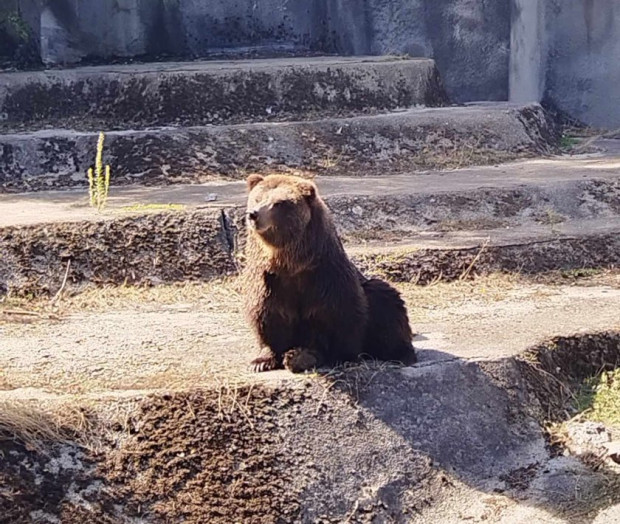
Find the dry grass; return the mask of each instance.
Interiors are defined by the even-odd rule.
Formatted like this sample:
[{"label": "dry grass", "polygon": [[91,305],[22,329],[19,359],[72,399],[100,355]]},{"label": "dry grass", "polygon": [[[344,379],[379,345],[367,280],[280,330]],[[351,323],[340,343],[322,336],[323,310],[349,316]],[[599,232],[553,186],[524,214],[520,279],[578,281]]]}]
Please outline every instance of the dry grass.
[{"label": "dry grass", "polygon": [[185,210],[186,206],[182,204],[168,203],[170,204],[157,204],[153,203],[147,204],[142,203],[138,203],[130,206],[121,207],[120,211],[125,212],[142,212],[155,211],[153,212],[162,211],[180,211]]},{"label": "dry grass", "polygon": [[435,308],[447,305],[452,306],[464,301],[476,300],[491,303],[513,298],[517,295],[524,298],[532,297],[532,295],[545,296],[555,292],[551,289],[547,289],[543,284],[527,282],[525,278],[515,274],[494,274],[489,276],[465,279],[449,282],[443,282],[439,280],[429,286],[422,286],[405,283],[397,286],[405,298],[415,304],[415,308]]},{"label": "dry grass", "polygon": [[359,362],[350,362],[331,368],[327,371],[322,373],[317,372],[309,376],[319,379],[315,382],[323,387],[323,394],[316,411],[318,413],[326,400],[331,395],[332,391],[342,391],[346,392],[348,396],[358,402],[360,399],[360,393],[371,385],[374,380],[380,375],[390,370],[401,368],[402,364],[395,362],[389,362],[370,359],[366,359]]},{"label": "dry grass", "polygon": [[[92,312],[129,309],[150,310],[163,307],[168,308],[189,309],[198,306],[202,309],[220,309],[238,312],[241,305],[241,292],[239,278],[224,278],[205,283],[184,283],[153,286],[107,286],[99,288],[90,288],[59,300],[4,297],[0,302],[0,323],[24,323],[58,321],[68,314],[79,312]],[[396,285],[404,296],[418,308],[433,308],[452,303],[474,299],[489,302],[500,301],[520,295],[531,298],[534,294],[543,297],[557,292],[557,287],[567,285],[620,287],[620,270],[584,270],[557,271],[531,276],[501,273],[451,282],[444,282],[439,278],[429,285],[421,286],[411,283],[400,283]]]},{"label": "dry grass", "polygon": [[91,289],[72,297],[66,301],[65,306],[73,310],[97,311],[133,307],[140,304],[147,308],[152,305],[169,306],[198,303],[209,306],[218,307],[226,307],[238,304],[240,295],[239,283],[237,279],[228,278],[204,283],[185,283],[146,287],[122,286],[109,286]]},{"label": "dry grass", "polygon": [[546,208],[536,219],[536,221],[541,224],[546,225],[554,226],[562,223],[566,221],[566,217],[560,214],[551,208]]},{"label": "dry grass", "polygon": [[505,227],[510,223],[506,220],[499,219],[488,217],[482,217],[484,218],[472,219],[448,220],[448,219],[440,221],[437,227],[437,231],[446,232],[460,231],[497,229]]},{"label": "dry grass", "polygon": [[388,230],[378,227],[369,227],[371,228],[358,229],[348,232],[341,233],[342,239],[345,245],[352,244],[365,244],[371,242],[376,242],[395,243],[399,242],[412,233],[408,230],[396,229]]},{"label": "dry grass", "polygon": [[10,399],[0,401],[0,440],[12,440],[20,443],[30,450],[44,451],[48,443],[74,443],[78,440],[80,435],[85,435],[91,427],[91,421],[85,408],[73,404],[47,405],[39,400]]},{"label": "dry grass", "polygon": [[564,270],[556,271],[528,277],[527,281],[531,282],[540,283],[551,286],[554,285],[575,285],[587,287],[594,286],[605,286],[615,288],[620,288],[620,269],[582,268],[583,269]]},{"label": "dry grass", "polygon": [[196,283],[192,282],[154,286],[116,286],[92,287],[80,292],[55,301],[44,298],[31,299],[19,297],[6,297],[0,303],[0,322],[25,322],[61,320],[64,315],[76,312],[116,310],[129,308],[147,310],[157,307],[165,306],[181,308],[199,304],[204,308],[227,308],[238,309],[240,302],[240,288],[238,279],[226,278],[204,283]]},{"label": "dry grass", "polygon": [[[59,320],[65,315],[78,312],[95,312],[128,309],[149,310],[155,308],[167,307],[182,310],[198,306],[202,309],[212,309],[238,311],[241,305],[241,293],[238,280],[231,278],[204,283],[190,283],[165,285],[150,287],[120,286],[110,286],[88,289],[78,294],[65,298],[60,304],[53,306],[48,299],[31,300],[19,298],[7,299],[4,304],[0,304],[0,322],[25,322]],[[408,282],[396,285],[408,300],[414,301],[417,307],[432,307],[462,299],[469,299],[474,297],[488,301],[503,300],[510,291],[520,289],[525,285],[523,279],[516,275],[498,274],[486,277],[447,283],[439,281],[430,286],[419,286]]]},{"label": "dry grass", "polygon": [[131,425],[131,418],[136,406],[143,397],[139,396],[105,397],[70,395],[56,398],[3,398],[0,402],[0,440],[8,440],[18,442],[30,450],[46,455],[54,444],[76,445],[98,454],[114,440],[127,433]]}]

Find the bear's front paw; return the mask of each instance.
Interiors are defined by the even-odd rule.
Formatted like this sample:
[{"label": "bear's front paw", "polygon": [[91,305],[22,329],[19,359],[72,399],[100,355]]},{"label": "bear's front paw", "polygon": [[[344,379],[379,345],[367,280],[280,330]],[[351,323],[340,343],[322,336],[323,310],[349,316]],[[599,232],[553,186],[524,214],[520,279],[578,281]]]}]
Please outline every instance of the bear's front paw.
[{"label": "bear's front paw", "polygon": [[314,369],[320,366],[322,362],[322,360],[317,352],[303,348],[296,348],[285,353],[284,358],[284,367],[293,373],[300,373]]},{"label": "bear's front paw", "polygon": [[283,368],[282,364],[278,360],[275,356],[262,356],[255,359],[251,362],[251,370],[257,373],[270,371]]}]

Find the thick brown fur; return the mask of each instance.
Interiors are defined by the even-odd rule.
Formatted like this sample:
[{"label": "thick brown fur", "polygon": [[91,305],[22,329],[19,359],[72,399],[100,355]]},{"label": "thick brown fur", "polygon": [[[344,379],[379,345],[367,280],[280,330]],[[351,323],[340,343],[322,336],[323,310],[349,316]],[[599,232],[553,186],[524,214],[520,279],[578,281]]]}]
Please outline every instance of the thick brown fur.
[{"label": "thick brown fur", "polygon": [[266,176],[252,175],[246,179],[249,191],[247,211],[248,234],[246,248],[246,265],[243,276],[246,315],[263,350],[263,355],[251,362],[255,371],[266,371],[285,367],[294,372],[355,360],[364,355],[383,360],[394,360],[412,364],[415,359],[406,309],[397,291],[383,281],[364,278],[347,257],[329,211],[319,195],[315,183],[298,177],[279,175]]}]

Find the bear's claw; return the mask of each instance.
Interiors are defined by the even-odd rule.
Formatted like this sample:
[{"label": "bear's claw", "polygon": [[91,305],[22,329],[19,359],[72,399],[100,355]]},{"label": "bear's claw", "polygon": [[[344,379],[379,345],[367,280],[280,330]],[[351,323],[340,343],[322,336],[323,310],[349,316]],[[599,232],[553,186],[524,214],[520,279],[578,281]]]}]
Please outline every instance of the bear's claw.
[{"label": "bear's claw", "polygon": [[251,362],[251,371],[258,373],[265,372],[278,369],[282,369],[283,366],[277,362],[277,360],[272,356],[265,356],[263,357],[259,357],[255,359]]}]

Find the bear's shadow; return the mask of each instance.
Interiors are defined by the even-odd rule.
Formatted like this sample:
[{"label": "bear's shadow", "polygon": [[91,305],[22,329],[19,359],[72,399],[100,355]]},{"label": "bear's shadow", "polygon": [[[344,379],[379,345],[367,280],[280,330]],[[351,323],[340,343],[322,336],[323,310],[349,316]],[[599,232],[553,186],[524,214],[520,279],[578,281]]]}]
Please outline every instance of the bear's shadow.
[{"label": "bear's shadow", "polygon": [[[540,421],[533,417],[529,404],[531,400],[525,392],[523,382],[513,359],[508,358],[495,361],[476,361],[463,359],[447,352],[431,349],[418,349],[418,363],[406,367],[378,362],[367,362],[330,371],[324,375],[333,381],[333,388],[349,395],[360,408],[398,434],[414,452],[423,454],[442,470],[477,490],[491,494],[501,493],[510,497],[523,500],[523,495],[532,484],[537,473],[544,474],[552,456]],[[537,506],[556,514],[567,508],[567,498],[556,494],[556,489],[576,497],[584,480],[573,472],[560,472],[536,482],[537,491]],[[596,497],[584,498],[579,501],[579,512],[583,514],[601,509],[601,499]],[[527,483],[512,481],[525,476]],[[413,342],[427,339],[417,335]]]}]

